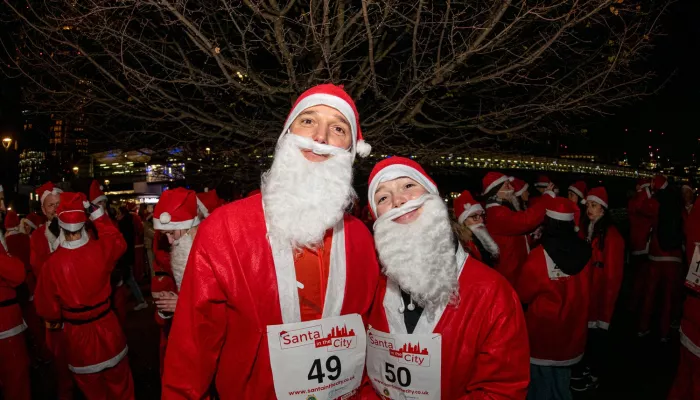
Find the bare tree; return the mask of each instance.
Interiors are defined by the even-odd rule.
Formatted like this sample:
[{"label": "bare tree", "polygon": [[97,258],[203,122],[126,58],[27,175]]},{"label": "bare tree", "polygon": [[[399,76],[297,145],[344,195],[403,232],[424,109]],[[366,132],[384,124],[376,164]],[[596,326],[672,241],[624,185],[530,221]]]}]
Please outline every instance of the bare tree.
[{"label": "bare tree", "polygon": [[645,85],[651,75],[642,62],[660,29],[657,20],[668,4],[662,1],[582,0],[357,1],[233,0],[75,0],[5,1],[4,19],[16,25],[16,34],[2,42],[7,73],[23,74],[31,83],[27,96],[37,111],[65,115],[80,113],[88,116],[91,142],[103,139],[101,144],[131,148],[177,146],[194,149],[210,146],[250,160],[273,146],[292,102],[303,90],[322,81],[343,84],[359,105],[363,133],[376,152],[408,153],[420,156],[454,153],[473,148],[493,148],[497,143],[518,138],[533,138],[566,117],[603,113],[648,92]]}]

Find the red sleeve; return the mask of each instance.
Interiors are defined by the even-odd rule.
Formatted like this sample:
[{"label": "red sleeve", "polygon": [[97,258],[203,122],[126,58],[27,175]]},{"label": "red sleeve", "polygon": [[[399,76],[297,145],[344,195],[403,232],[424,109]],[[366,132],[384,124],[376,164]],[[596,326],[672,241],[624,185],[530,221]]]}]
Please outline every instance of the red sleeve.
[{"label": "red sleeve", "polygon": [[[239,259],[233,248],[222,250],[217,241],[209,240],[207,230],[201,226],[194,242],[184,275],[171,331],[168,342],[163,379],[162,399],[202,399],[208,391],[216,370],[218,360],[227,330],[226,305],[226,298],[220,287],[215,270],[241,268],[237,265],[230,265]],[[226,257],[219,257],[223,252],[227,252]]]},{"label": "red sleeve", "polygon": [[543,195],[543,200],[536,202],[536,204],[524,211],[513,211],[506,207],[494,207],[487,209],[487,222],[488,230],[493,234],[507,236],[525,235],[534,230],[543,222],[546,210],[550,197]]},{"label": "red sleeve", "polygon": [[57,292],[54,284],[55,280],[52,275],[53,271],[50,261],[47,260],[44,271],[38,278],[38,282],[35,290],[34,299],[37,314],[45,320],[54,322],[61,320],[61,311],[60,304],[57,297]]},{"label": "red sleeve", "polygon": [[647,198],[640,202],[638,207],[637,212],[645,216],[653,219],[655,223],[657,222],[659,209],[660,206],[658,202],[655,198]]},{"label": "red sleeve", "polygon": [[484,332],[485,336],[479,348],[475,363],[477,367],[468,387],[466,388],[467,394],[459,398],[463,400],[492,399],[525,399],[530,378],[529,374],[530,362],[528,335],[520,300],[510,286],[503,280],[494,294]]},{"label": "red sleeve", "polygon": [[537,267],[542,265],[539,264],[543,249],[537,248],[528,255],[528,256],[525,262],[521,268],[521,271],[515,283],[514,288],[519,297],[521,303],[528,304],[534,300],[540,290],[539,285],[540,280],[536,278]]},{"label": "red sleeve", "polygon": [[605,305],[601,319],[604,322],[610,324],[612,317],[623,278],[625,251],[625,245],[624,240],[615,228],[611,227],[606,237],[604,253],[605,287]]},{"label": "red sleeve", "polygon": [[44,230],[49,228],[45,227],[44,229],[40,228],[33,232],[30,241],[30,264],[35,276],[39,276],[44,262],[45,262],[49,254],[46,253],[48,245],[48,239],[45,237]]},{"label": "red sleeve", "polygon": [[118,260],[124,253],[126,249],[126,243],[122,235],[110,220],[108,215],[100,208],[91,213],[90,217],[93,222],[98,233],[100,246],[107,261],[107,265],[113,268],[116,264]]},{"label": "red sleeve", "polygon": [[[0,253],[0,278],[6,286],[12,287],[16,287],[23,283],[26,277],[26,271],[22,261],[18,258],[7,255],[3,253]],[[0,245],[0,251],[4,250]]]}]

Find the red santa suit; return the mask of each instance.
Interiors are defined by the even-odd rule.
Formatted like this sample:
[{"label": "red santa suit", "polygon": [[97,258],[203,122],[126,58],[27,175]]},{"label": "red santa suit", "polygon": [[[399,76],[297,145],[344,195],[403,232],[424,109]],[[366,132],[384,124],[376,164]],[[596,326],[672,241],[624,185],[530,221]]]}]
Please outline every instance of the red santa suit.
[{"label": "red santa suit", "polygon": [[[529,245],[527,235],[541,225],[544,218],[547,201],[541,201],[524,211],[513,211],[507,206],[496,203],[486,204],[486,214],[489,232],[500,248],[500,257],[494,268],[512,284],[516,282],[520,267],[524,262],[529,251]],[[484,194],[510,178],[500,173],[489,173],[484,179]],[[541,197],[546,198],[554,197],[553,193],[547,193]]]},{"label": "red santa suit", "polygon": [[99,240],[91,240],[83,228],[86,219],[84,208],[88,203],[82,193],[62,193],[57,215],[61,228],[71,231],[82,230],[81,239],[69,242],[61,238],[60,246],[47,261],[39,278],[36,290],[36,302],[37,312],[48,321],[63,323],[68,364],[76,382],[87,398],[133,399],[133,383],[127,357],[126,338],[117,319],[110,306],[110,276],[117,259],[123,254],[126,246],[124,240],[102,209],[98,208],[90,216],[98,230]]},{"label": "red santa suit", "polygon": [[[173,292],[177,293],[177,291],[170,264],[170,258],[168,241],[164,234],[156,230],[154,234],[153,244],[154,260],[154,276],[151,283],[151,290],[153,293],[162,292]],[[167,340],[172,317],[155,311],[155,319],[160,328],[159,350],[160,364],[160,370],[161,378],[164,371],[164,363],[167,345]]]},{"label": "red santa suit", "polygon": [[[321,320],[304,321],[302,317],[307,306],[299,303],[304,284],[299,281],[298,264],[291,247],[267,238],[268,231],[261,195],[254,195],[223,207],[216,212],[216,218],[207,218],[198,229],[183,279],[166,355],[162,394],[164,399],[201,398],[207,393],[214,376],[217,392],[221,398],[270,399],[279,398],[281,393],[292,399],[295,395],[277,389],[296,385],[303,388],[322,383],[321,368],[329,367],[339,374],[338,365],[326,360],[314,367],[306,354],[321,351],[328,354],[322,347],[301,347],[301,354],[286,345],[304,344],[317,335],[321,326],[334,337],[349,334],[342,326],[328,327],[329,321],[345,321],[352,326],[360,325],[357,330],[351,329],[352,336],[363,344],[351,350],[358,357],[363,354],[364,336],[362,318],[367,316],[376,288],[379,273],[372,238],[364,224],[356,218],[346,215],[330,229],[318,253],[305,254],[317,258],[319,274],[328,276],[317,281],[325,288]],[[282,138],[286,135],[294,119],[307,108],[320,104],[332,107],[341,113],[349,123],[352,133],[351,155],[368,156],[371,147],[362,140],[358,113],[351,98],[339,86],[324,84],[307,90],[296,101],[282,131]],[[359,384],[362,376],[362,360],[356,357],[349,367],[343,364],[343,371],[360,371],[348,379]],[[287,360],[285,354],[295,354],[305,361]],[[162,218],[154,212],[154,222]],[[301,383],[289,377],[298,375]],[[325,255],[328,248],[325,244],[328,239],[330,254]],[[314,378],[307,381],[307,373]],[[296,330],[301,325],[309,327]]]},{"label": "red santa suit", "polygon": [[[473,214],[481,212],[482,214],[484,211],[482,205],[474,200],[470,192],[465,190],[453,201],[453,210],[458,223],[463,225],[467,218]],[[462,244],[470,255],[479,261],[483,261],[480,250],[474,241],[470,240]]]},{"label": "red santa suit", "polygon": [[30,361],[23,332],[27,327],[22,317],[22,312],[18,303],[16,287],[23,283],[26,276],[25,267],[20,259],[9,256],[6,252],[4,238],[0,246],[0,393],[4,399],[31,400],[29,370]]},{"label": "red santa suit", "polygon": [[648,204],[651,198],[651,193],[649,189],[650,181],[645,179],[638,182],[640,188],[632,197],[628,203],[628,212],[630,227],[630,233],[629,248],[633,270],[633,287],[631,297],[628,306],[629,310],[636,310],[643,296],[647,282],[649,261],[648,256],[653,222],[652,215],[647,215],[649,208]]},{"label": "red santa suit", "polygon": [[[524,399],[529,379],[527,360],[529,353],[520,301],[508,283],[497,273],[469,255],[460,247],[456,255],[461,269],[459,275],[459,305],[443,307],[431,323],[425,314],[421,315],[413,334],[438,334],[442,336],[440,373],[441,399]],[[399,311],[401,304],[401,294],[397,285],[382,278],[380,282],[368,323],[372,328],[382,332],[405,334],[406,330],[403,316]],[[380,398],[368,384],[363,389],[361,398]],[[378,339],[369,337],[370,345]]]}]

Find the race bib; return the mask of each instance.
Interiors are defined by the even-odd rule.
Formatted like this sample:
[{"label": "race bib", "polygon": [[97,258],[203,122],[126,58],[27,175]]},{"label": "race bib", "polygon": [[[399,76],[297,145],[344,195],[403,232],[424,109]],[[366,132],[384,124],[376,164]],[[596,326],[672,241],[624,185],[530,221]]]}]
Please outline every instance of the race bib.
[{"label": "race bib", "polygon": [[391,334],[375,330],[370,327],[367,336],[367,373],[375,390],[383,400],[404,399],[440,399],[441,393],[441,334],[424,335],[404,334]]},{"label": "race bib", "polygon": [[700,293],[700,243],[696,243],[694,252],[693,257],[689,266],[688,273],[686,277],[685,285],[696,292]]},{"label": "race bib", "polygon": [[341,316],[305,322],[266,326],[275,391],[278,399],[301,399],[332,400],[349,398],[357,391],[361,383],[365,360],[366,336],[362,319],[357,313]]}]

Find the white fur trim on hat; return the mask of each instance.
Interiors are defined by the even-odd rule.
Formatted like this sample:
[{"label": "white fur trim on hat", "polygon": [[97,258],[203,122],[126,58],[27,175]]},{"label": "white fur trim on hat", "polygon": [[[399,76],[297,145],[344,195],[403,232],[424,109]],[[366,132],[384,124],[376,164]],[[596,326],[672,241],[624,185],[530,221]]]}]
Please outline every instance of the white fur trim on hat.
[{"label": "white fur trim on hat", "polygon": [[368,191],[368,198],[370,206],[375,215],[377,215],[376,204],[374,198],[378,185],[381,183],[403,177],[411,178],[423,186],[426,190],[432,194],[437,195],[439,194],[437,187],[424,175],[417,170],[404,164],[393,164],[384,168],[376,174],[374,178],[370,183]]},{"label": "white fur trim on hat", "polygon": [[587,201],[592,201],[597,203],[605,207],[606,208],[608,208],[608,204],[598,197],[599,196],[590,195],[587,197]]},{"label": "white fur trim on hat", "polygon": [[538,188],[544,187],[545,188],[549,186],[550,182],[537,182],[533,185]]},{"label": "white fur trim on hat", "polygon": [[529,186],[529,184],[525,183],[522,189],[514,193],[515,196],[518,197],[522,196],[523,193],[528,190]]},{"label": "white fur trim on hat", "polygon": [[665,180],[663,185],[659,188],[661,190],[666,189],[668,186],[668,180]]},{"label": "white fur trim on hat", "polygon": [[574,219],[574,213],[563,213],[547,209],[546,212],[546,216],[556,220],[563,221],[573,221]]},{"label": "white fur trim on hat", "polygon": [[475,213],[480,211],[484,211],[483,207],[478,203],[474,204],[466,204],[464,207],[464,211],[459,215],[458,219],[458,223],[461,224],[470,216]]},{"label": "white fur trim on hat", "polygon": [[106,195],[101,195],[97,197],[92,201],[92,204],[97,205],[97,203],[101,202],[102,201],[108,201],[108,199]]},{"label": "white fur trim on hat", "polygon": [[41,196],[40,198],[40,202],[43,206],[43,202],[48,195],[57,195],[63,192],[60,188],[55,187],[51,190],[53,191],[44,191]]},{"label": "white fur trim on hat", "polygon": [[96,209],[90,214],[90,218],[93,222],[104,215],[104,211],[101,206]]},{"label": "white fur trim on hat", "polygon": [[489,185],[488,185],[483,194],[487,193],[495,187],[507,181],[511,181],[511,183],[514,179],[514,177],[509,177],[505,175],[502,175],[501,177],[497,179]]},{"label": "white fur trim on hat", "polygon": [[58,222],[60,227],[70,232],[75,232],[80,231],[83,227],[85,223],[84,222],[76,223],[65,223],[59,219]]},{"label": "white fur trim on hat", "polygon": [[569,186],[568,190],[574,193],[579,196],[579,197],[583,199],[584,197],[583,193],[578,189],[572,185],[573,186]]},{"label": "white fur trim on hat", "polygon": [[31,228],[36,230],[38,227],[30,220],[26,218],[23,218],[22,221],[29,225]]},{"label": "white fur trim on hat", "polygon": [[[196,198],[198,210],[200,211],[205,218],[209,216],[209,212],[207,208],[201,201],[198,197]],[[205,193],[208,189],[205,188]]]},{"label": "white fur trim on hat", "polygon": [[159,230],[186,230],[196,226],[200,224],[200,220],[197,216],[193,219],[182,221],[172,222],[172,218],[170,214],[166,212],[161,214],[159,218],[153,218],[154,229]]}]

